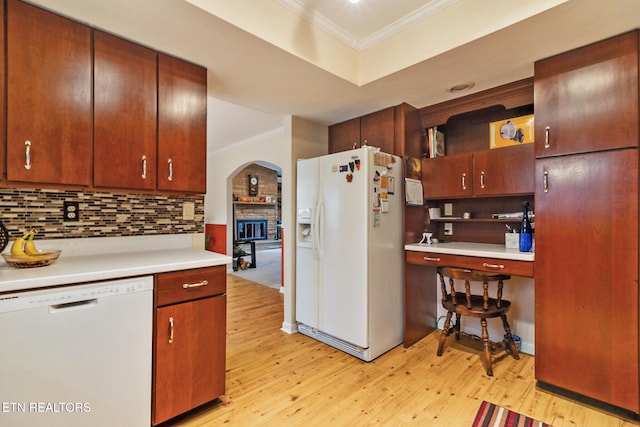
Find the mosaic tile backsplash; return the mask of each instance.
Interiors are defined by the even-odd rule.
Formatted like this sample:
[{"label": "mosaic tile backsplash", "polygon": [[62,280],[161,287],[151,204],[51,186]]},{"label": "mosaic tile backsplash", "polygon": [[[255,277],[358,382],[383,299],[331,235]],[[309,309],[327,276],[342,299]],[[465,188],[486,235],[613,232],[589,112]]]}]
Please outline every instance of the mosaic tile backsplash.
[{"label": "mosaic tile backsplash", "polygon": [[[35,228],[39,229],[38,238],[45,239],[103,237],[195,233],[204,233],[204,198],[198,197],[140,194],[129,194],[30,189],[0,189],[0,203],[1,221],[7,229],[11,238],[15,237],[25,230]],[[63,211],[64,201],[79,203],[79,221],[65,221]],[[183,220],[183,205],[186,201],[194,204],[194,220]]]}]

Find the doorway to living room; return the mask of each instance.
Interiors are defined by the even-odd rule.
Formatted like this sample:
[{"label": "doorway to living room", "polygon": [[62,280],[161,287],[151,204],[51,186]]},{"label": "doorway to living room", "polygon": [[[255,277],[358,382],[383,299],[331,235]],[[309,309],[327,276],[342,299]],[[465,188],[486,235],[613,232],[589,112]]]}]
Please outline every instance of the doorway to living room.
[{"label": "doorway to living room", "polygon": [[232,178],[233,229],[232,233],[233,239],[233,274],[238,276],[275,289],[282,290],[282,243],[281,214],[282,210],[281,201],[281,171],[279,167],[266,162],[256,162],[247,165]]}]

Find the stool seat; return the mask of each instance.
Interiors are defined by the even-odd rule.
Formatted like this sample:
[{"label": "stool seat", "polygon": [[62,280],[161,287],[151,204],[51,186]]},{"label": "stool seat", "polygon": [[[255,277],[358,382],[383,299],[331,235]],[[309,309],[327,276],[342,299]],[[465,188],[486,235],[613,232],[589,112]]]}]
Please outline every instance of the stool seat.
[{"label": "stool seat", "polygon": [[[484,350],[481,359],[488,376],[493,376],[489,337],[486,319],[500,317],[505,331],[505,348],[512,357],[519,360],[519,354],[511,333],[506,314],[511,306],[512,302],[502,299],[504,281],[511,279],[508,275],[465,269],[449,267],[439,267],[437,271],[440,277],[442,300],[443,307],[447,310],[447,314],[437,350],[437,355],[442,356],[447,337],[454,331],[457,340],[460,336],[460,324],[461,316],[467,316],[477,318],[481,320],[483,346]],[[470,282],[482,282],[483,290],[483,295],[471,294]],[[455,280],[463,280],[465,287],[465,292],[456,292],[455,285]],[[489,297],[489,283],[497,283],[496,298]],[[456,314],[455,324],[451,326],[452,315]],[[447,289],[445,277],[449,279],[449,288]]]}]

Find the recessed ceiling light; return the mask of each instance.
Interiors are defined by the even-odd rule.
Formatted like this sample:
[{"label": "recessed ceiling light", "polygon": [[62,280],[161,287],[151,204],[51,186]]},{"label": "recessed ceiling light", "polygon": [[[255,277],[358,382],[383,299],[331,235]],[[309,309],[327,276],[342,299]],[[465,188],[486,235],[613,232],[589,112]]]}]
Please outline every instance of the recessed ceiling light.
[{"label": "recessed ceiling light", "polygon": [[356,4],[360,2],[360,0],[359,0],[348,0],[351,2],[349,3]]},{"label": "recessed ceiling light", "polygon": [[476,83],[472,82],[465,82],[463,83],[459,83],[452,86],[446,89],[446,91],[451,93],[455,93],[468,90],[474,87]]}]

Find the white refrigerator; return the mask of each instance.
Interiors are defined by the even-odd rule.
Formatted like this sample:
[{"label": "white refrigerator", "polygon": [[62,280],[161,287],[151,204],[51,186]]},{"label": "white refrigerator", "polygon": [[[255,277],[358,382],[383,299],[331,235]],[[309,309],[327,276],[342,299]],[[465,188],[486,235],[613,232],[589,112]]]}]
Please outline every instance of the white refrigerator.
[{"label": "white refrigerator", "polygon": [[311,159],[297,160],[296,276],[296,318],[298,331],[366,361],[370,361],[401,343],[403,338],[403,248],[402,243],[403,169],[401,158],[380,152],[372,146],[338,153]]}]

